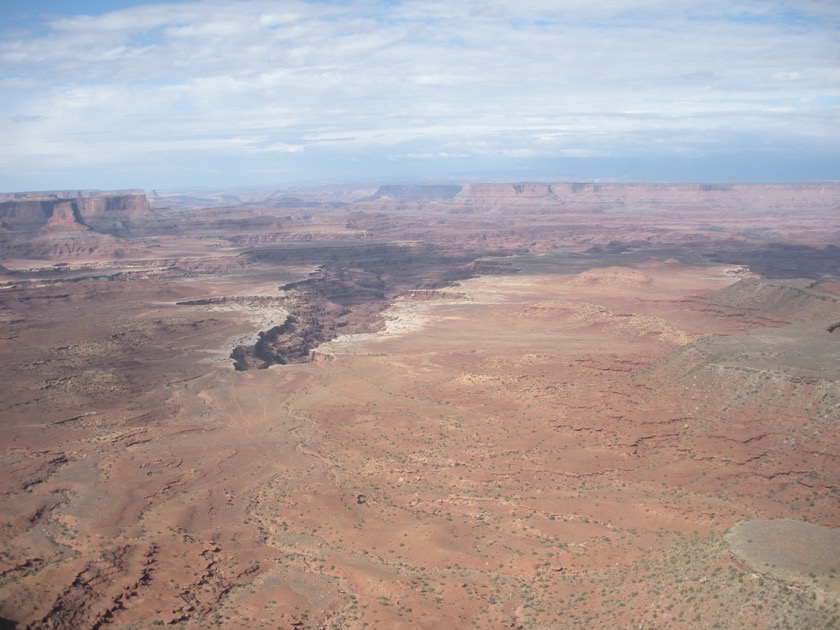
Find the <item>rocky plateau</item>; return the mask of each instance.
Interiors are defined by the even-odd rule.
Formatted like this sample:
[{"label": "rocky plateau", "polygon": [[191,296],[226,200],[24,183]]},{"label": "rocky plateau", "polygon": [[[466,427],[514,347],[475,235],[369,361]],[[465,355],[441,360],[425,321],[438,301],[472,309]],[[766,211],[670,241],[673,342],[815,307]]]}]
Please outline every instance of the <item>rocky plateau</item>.
[{"label": "rocky plateau", "polygon": [[3,404],[0,429],[0,628],[182,628],[831,628],[840,626],[840,457],[840,184],[826,183],[780,185],[524,183],[449,186],[385,185],[380,188],[176,193],[69,191],[0,194],[0,363]]}]

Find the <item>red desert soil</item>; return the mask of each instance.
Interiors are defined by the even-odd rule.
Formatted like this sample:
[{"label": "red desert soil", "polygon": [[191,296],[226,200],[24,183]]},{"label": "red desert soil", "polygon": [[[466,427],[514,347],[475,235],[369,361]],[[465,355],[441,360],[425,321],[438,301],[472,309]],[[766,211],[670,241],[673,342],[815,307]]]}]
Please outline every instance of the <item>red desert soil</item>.
[{"label": "red desert soil", "polygon": [[[301,296],[277,288],[319,275],[304,255],[294,265],[232,255],[214,239],[212,225],[204,239],[147,238],[130,244],[159,254],[129,261],[75,261],[68,268],[8,259],[0,293],[0,365],[3,389],[0,495],[0,616],[10,628],[144,628],[166,623],[186,628],[655,628],[836,627],[840,613],[839,567],[822,562],[801,528],[821,526],[814,546],[836,539],[840,518],[840,372],[840,297],[830,283],[759,279],[735,264],[680,262],[674,258],[604,254],[600,264],[519,258],[521,272],[481,275],[408,292],[408,276],[382,274],[381,331],[339,336],[317,348],[306,363],[235,372],[228,354],[255,333],[283,323]],[[740,534],[762,521],[788,523],[817,568],[793,576],[762,563],[785,538]],[[350,306],[349,326],[363,331],[375,311]],[[368,261],[357,262],[356,279],[371,273]],[[313,312],[334,316],[316,301]]]}]

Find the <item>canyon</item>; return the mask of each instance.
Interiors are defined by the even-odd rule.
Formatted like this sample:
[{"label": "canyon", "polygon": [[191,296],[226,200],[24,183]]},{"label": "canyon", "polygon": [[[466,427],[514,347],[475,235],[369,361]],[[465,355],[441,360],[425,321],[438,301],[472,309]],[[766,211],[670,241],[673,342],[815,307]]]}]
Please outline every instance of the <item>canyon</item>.
[{"label": "canyon", "polygon": [[0,363],[3,391],[0,492],[0,628],[174,627],[189,628],[652,628],[832,628],[840,621],[840,183],[758,185],[522,183],[277,190],[254,193],[56,191],[0,194]]}]

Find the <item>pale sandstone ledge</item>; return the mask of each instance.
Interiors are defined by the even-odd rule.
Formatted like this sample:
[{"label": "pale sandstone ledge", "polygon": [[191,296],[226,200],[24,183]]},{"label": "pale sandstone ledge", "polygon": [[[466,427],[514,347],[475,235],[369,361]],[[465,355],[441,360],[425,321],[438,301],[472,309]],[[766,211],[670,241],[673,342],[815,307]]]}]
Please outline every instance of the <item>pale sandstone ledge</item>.
[{"label": "pale sandstone ledge", "polygon": [[[663,318],[641,313],[616,313],[581,299],[550,299],[522,306],[521,299],[523,294],[544,282],[545,276],[501,276],[491,275],[463,280],[448,289],[413,291],[395,300],[381,313],[384,323],[380,331],[366,333],[342,334],[310,350],[310,361],[327,361],[342,355],[376,355],[383,351],[379,344],[397,337],[417,333],[451,317],[444,312],[447,307],[466,304],[477,305],[498,305],[508,303],[523,317],[564,318],[582,325],[608,326],[625,335],[655,337],[659,343],[681,346],[694,342],[697,337],[677,328]],[[569,276],[561,282],[574,292],[578,287],[603,284],[630,288],[654,286],[655,281],[652,277],[632,268],[620,267],[609,267],[590,270]],[[248,336],[236,337],[225,347],[226,357],[234,346],[256,342],[258,332]],[[282,322],[277,320],[278,314],[270,311],[252,311],[258,318],[260,313],[273,319],[262,319],[263,330]],[[708,280],[733,281],[728,267],[721,267],[718,275]]]},{"label": "pale sandstone ledge", "polygon": [[373,345],[391,338],[416,332],[431,324],[432,319],[431,312],[442,302],[435,302],[425,301],[421,302],[402,299],[398,299],[382,313],[385,321],[383,329],[377,332],[342,335],[320,345],[312,351],[312,359],[317,361],[329,357],[341,355],[366,354],[373,354]]},{"label": "pale sandstone ledge", "polygon": [[258,342],[260,332],[282,324],[289,315],[288,311],[279,307],[265,307],[244,305],[233,302],[225,305],[215,305],[208,310],[212,312],[233,312],[244,316],[254,329],[251,333],[231,337],[220,350],[209,350],[208,352],[212,355],[208,360],[214,363],[220,363],[232,367],[231,352],[240,345],[252,345]]},{"label": "pale sandstone ledge", "polygon": [[516,294],[522,287],[529,286],[538,281],[537,277],[532,278],[521,276],[510,277],[484,276],[462,281],[450,291],[444,290],[435,291],[435,299],[418,299],[410,294],[394,301],[383,313],[385,323],[382,330],[372,333],[343,335],[320,345],[314,352],[313,360],[322,360],[325,355],[375,354],[374,344],[399,336],[415,333],[433,325],[442,316],[435,313],[440,307],[468,302],[474,304],[497,304],[505,302],[509,294]]},{"label": "pale sandstone ledge", "polygon": [[834,528],[792,519],[754,519],[740,522],[730,529],[726,536],[731,553],[759,574],[763,574],[810,588],[816,587],[836,599],[840,594],[840,528]]},{"label": "pale sandstone ledge", "polygon": [[[394,337],[415,333],[433,325],[442,315],[437,313],[442,307],[465,303],[495,305],[509,302],[521,307],[517,298],[528,288],[540,283],[543,278],[539,276],[482,276],[462,281],[450,291],[436,291],[434,298],[418,300],[410,294],[394,301],[383,313],[385,324],[380,332],[343,335],[322,344],[313,351],[313,360],[323,360],[325,356],[375,353],[375,345]],[[611,322],[623,329],[642,334],[654,332],[661,337],[661,341],[681,345],[689,343],[693,338],[667,324],[664,320],[639,314],[628,317],[622,317],[598,307],[598,317],[587,323]],[[554,316],[556,310],[572,310],[579,312],[592,305],[573,300],[541,304]],[[611,279],[625,274],[632,280],[636,280],[638,272],[627,268],[609,268]],[[586,272],[569,278],[570,288],[578,285],[598,273]],[[535,309],[539,310],[540,305],[533,305],[530,309],[526,308],[522,315],[527,316]]]},{"label": "pale sandstone ledge", "polygon": [[416,295],[410,294],[396,300],[383,312],[384,326],[382,330],[372,333],[342,335],[321,345],[313,351],[315,360],[321,360],[325,355],[374,354],[374,344],[399,336],[415,333],[435,323],[437,316],[434,312],[443,306],[466,302],[477,303],[497,303],[503,301],[502,295],[506,286],[522,285],[528,282],[519,277],[505,278],[494,277],[479,277],[461,281],[452,291],[442,290],[435,291],[433,299],[417,299]]}]

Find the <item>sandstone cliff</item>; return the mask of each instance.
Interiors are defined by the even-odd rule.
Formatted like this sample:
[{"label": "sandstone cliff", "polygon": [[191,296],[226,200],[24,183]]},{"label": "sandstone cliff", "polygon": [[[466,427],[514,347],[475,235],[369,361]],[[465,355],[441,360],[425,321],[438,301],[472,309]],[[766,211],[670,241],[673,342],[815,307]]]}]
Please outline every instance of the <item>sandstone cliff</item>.
[{"label": "sandstone cliff", "polygon": [[107,234],[118,234],[127,233],[134,222],[148,217],[151,213],[148,201],[141,190],[107,192],[91,191],[63,191],[36,193],[9,193],[0,195],[0,226],[10,232],[36,232],[50,225],[54,227],[58,224],[71,229],[87,228]]}]

